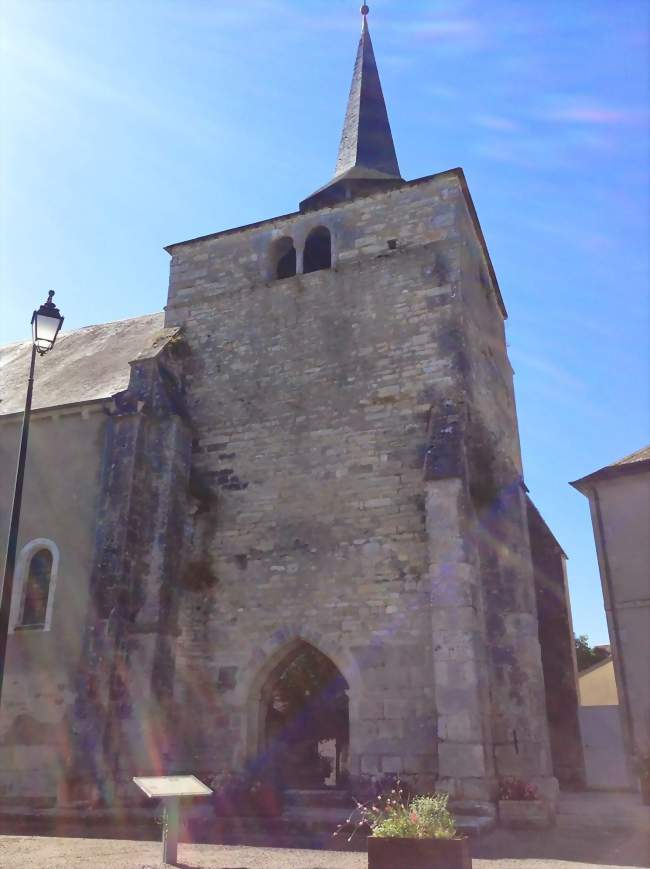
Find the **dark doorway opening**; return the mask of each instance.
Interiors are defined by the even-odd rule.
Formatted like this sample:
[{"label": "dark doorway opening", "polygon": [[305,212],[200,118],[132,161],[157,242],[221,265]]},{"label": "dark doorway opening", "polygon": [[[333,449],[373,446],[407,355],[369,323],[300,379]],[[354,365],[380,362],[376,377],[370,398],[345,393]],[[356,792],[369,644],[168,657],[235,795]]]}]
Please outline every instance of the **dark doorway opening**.
[{"label": "dark doorway opening", "polygon": [[326,227],[318,227],[311,232],[307,238],[304,253],[304,273],[308,273],[320,270],[331,268],[331,235],[329,231]]},{"label": "dark doorway opening", "polygon": [[276,781],[286,787],[301,788],[335,787],[344,784],[349,740],[349,719],[348,684],[338,669],[329,658],[307,643],[300,643],[273,671],[263,692],[264,734],[267,760]]}]

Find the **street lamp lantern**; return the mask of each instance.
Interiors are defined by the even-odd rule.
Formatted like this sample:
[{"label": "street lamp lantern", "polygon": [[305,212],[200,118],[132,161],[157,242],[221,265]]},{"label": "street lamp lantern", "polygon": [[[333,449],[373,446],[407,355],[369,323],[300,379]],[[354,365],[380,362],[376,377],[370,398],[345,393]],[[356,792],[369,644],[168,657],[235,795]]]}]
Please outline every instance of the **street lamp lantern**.
[{"label": "street lamp lantern", "polygon": [[64,320],[55,304],[53,302],[54,291],[48,292],[48,299],[39,309],[34,311],[31,322],[33,334],[33,342],[38,354],[43,355],[53,348],[57,336],[62,326]]},{"label": "street lamp lantern", "polygon": [[53,347],[64,320],[52,300],[54,292],[50,291],[46,302],[33,312],[31,323],[33,332],[33,339],[25,404],[19,450],[3,579],[0,595],[0,700],[1,700],[6,658],[7,640],[9,629],[13,584],[17,550],[23,487],[25,471],[36,358],[37,353],[42,356]]}]

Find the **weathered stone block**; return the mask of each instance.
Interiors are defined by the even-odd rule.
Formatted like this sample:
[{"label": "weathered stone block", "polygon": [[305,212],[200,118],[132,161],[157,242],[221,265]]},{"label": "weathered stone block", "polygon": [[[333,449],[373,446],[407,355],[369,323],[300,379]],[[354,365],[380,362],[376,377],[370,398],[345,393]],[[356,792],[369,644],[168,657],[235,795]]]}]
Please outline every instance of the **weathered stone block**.
[{"label": "weathered stone block", "polygon": [[385,756],[387,755],[381,757],[381,768],[382,772],[390,774],[397,774],[401,772],[403,767],[402,758],[398,756]]},{"label": "weathered stone block", "polygon": [[374,774],[380,772],[380,764],[379,757],[375,755],[361,755],[361,772],[367,774]]},{"label": "weathered stone block", "polygon": [[484,753],[484,748],[482,744],[461,743],[438,743],[438,767],[440,776],[445,777],[468,778],[480,778],[487,775]]}]

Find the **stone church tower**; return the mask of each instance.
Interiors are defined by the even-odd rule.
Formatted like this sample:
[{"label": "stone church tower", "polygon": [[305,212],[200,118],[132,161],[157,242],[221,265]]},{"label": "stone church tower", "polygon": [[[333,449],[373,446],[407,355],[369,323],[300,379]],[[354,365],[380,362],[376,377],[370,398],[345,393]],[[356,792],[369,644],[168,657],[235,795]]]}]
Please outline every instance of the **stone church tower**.
[{"label": "stone church tower", "polygon": [[[103,365],[90,396],[87,374],[78,394],[58,399],[78,411],[92,455],[75,485],[96,485],[91,495],[68,500],[77,556],[59,571],[81,628],[70,629],[70,612],[53,600],[52,638],[18,630],[9,640],[13,672],[0,738],[0,781],[16,781],[16,760],[28,717],[60,722],[65,751],[56,750],[48,789],[60,776],[121,781],[129,792],[131,775],[176,770],[204,775],[227,769],[274,775],[295,786],[329,783],[399,774],[421,789],[447,789],[456,801],[494,800],[499,777],[514,775],[536,783],[547,797],[581,765],[571,638],[562,552],[528,498],[523,480],[512,376],[504,334],[505,307],[463,172],[457,168],[407,182],[401,177],[364,8],[363,25],[334,179],[303,201],[298,212],[169,246],[171,272],[165,321],[151,317],[82,330],[61,339],[56,364],[75,366],[64,339],[83,361],[87,342]],[[58,669],[37,708],[21,692],[29,681],[22,669],[36,659]],[[34,538],[66,537],[66,529],[46,532],[47,518],[26,522]],[[131,363],[127,383],[107,371],[125,359]],[[57,434],[62,462],[75,436]],[[55,631],[65,638],[66,659],[56,652]],[[106,330],[112,335],[110,359],[100,348]],[[34,739],[49,729],[32,724]]]},{"label": "stone church tower", "polygon": [[364,8],[362,31],[334,179],[301,203],[299,212],[170,246],[171,274],[165,325],[180,328],[190,353],[185,364],[188,412],[194,427],[192,466],[210,505],[194,515],[192,561],[213,573],[215,587],[184,592],[175,656],[177,700],[186,708],[203,709],[186,744],[196,746],[198,765],[242,766],[264,748],[264,688],[303,643],[310,644],[333,661],[349,687],[349,773],[409,775],[422,787],[446,787],[456,798],[493,799],[498,776],[516,774],[553,793],[535,594],[512,376],[504,335],[505,308],[463,172],[458,168],[408,182],[401,178]]}]

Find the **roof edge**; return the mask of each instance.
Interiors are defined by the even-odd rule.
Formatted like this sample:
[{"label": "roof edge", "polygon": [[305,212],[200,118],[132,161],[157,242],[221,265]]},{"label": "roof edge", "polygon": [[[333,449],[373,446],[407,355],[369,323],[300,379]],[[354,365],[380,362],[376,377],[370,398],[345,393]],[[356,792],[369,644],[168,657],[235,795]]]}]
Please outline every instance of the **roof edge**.
[{"label": "roof edge", "polygon": [[[161,310],[119,319],[96,323],[88,324],[72,329],[59,332],[59,340],[88,329],[112,326],[121,323],[126,323],[160,315],[164,319],[165,312],[163,308]],[[21,341],[17,341],[2,345],[0,345],[0,350],[8,350],[12,348],[17,348],[32,343],[32,338],[27,338]]]},{"label": "roof edge", "polygon": [[599,661],[587,668],[583,670],[578,672],[578,679],[593,672],[594,671],[614,661],[611,652],[608,656]]},{"label": "roof edge", "polygon": [[574,488],[583,494],[588,494],[583,490],[588,488],[590,484],[608,479],[613,479],[619,477],[632,475],[639,472],[650,471],[650,459],[643,459],[635,462],[618,465],[614,464],[600,469],[579,479],[568,483]]},{"label": "roof edge", "polygon": [[456,174],[460,181],[463,192],[478,239],[487,263],[489,275],[494,288],[498,304],[504,318],[507,319],[508,315],[495,271],[474,203],[469,188],[464,171],[460,166],[450,171]]},{"label": "roof edge", "polygon": [[[171,255],[176,248],[225,236],[257,228],[269,224],[303,216],[299,209],[295,211],[231,228],[200,236],[167,245],[163,249]],[[461,174],[464,180],[463,170],[457,167],[406,181],[402,181],[400,187],[384,191],[376,191],[373,195],[385,195],[403,186],[408,187],[422,184],[449,174]],[[333,206],[328,206],[329,210],[350,203],[346,202]]]},{"label": "roof edge", "polygon": [[[104,404],[112,399],[112,395],[80,401],[34,408],[30,410],[30,419],[41,417],[45,417],[66,410],[77,408],[82,409],[86,407]],[[0,425],[21,419],[24,414],[24,409],[4,414],[0,413]]]},{"label": "roof edge", "polygon": [[543,525],[564,558],[568,561],[569,557],[553,532],[529,494],[525,495],[527,503],[532,509]]}]

